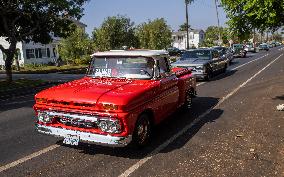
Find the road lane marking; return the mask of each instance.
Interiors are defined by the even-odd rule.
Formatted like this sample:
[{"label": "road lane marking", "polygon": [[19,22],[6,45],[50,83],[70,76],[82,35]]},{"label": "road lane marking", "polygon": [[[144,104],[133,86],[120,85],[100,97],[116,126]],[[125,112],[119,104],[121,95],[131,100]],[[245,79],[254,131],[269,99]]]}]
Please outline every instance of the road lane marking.
[{"label": "road lane marking", "polygon": [[198,117],[190,124],[185,127],[180,131],[174,135],[169,139],[165,142],[159,146],[154,150],[146,157],[140,160],[125,171],[120,175],[118,176],[121,177],[127,177],[137,170],[139,168],[149,160],[151,159],[162,150],[165,148],[179,137],[189,130],[193,125],[199,122],[202,118],[206,116],[213,110],[219,107],[222,103],[228,99],[249,82],[256,77],[267,68],[282,56],[284,55],[282,53],[281,55],[272,61],[270,63],[260,70],[255,74],[232,91],[224,97],[213,107],[209,109]]},{"label": "road lane marking", "polygon": [[[249,79],[234,90],[226,96],[221,99],[216,106],[212,107],[202,114],[190,124],[185,127],[180,131],[165,142],[159,146],[154,150],[146,157],[140,160],[135,164],[132,166],[119,176],[119,177],[123,177],[128,176],[144,164],[149,160],[155,155],[165,148],[171,143],[186,132],[187,131],[195,124],[208,114],[214,109],[215,109],[235,93],[241,88],[258,75],[283,55],[282,53],[281,55],[271,62],[265,67]],[[34,158],[60,147],[60,145],[55,144],[38,151],[27,156],[10,163],[2,166],[0,166],[0,172],[7,170],[23,163]],[[203,82],[202,83],[198,84],[199,86],[207,82]]]},{"label": "road lane marking", "polygon": [[232,69],[230,70],[235,70],[240,68],[246,65],[258,60],[263,58],[269,55],[270,54],[265,54],[267,55],[264,55],[260,57],[255,59],[243,64]]},{"label": "road lane marking", "polygon": [[21,164],[27,161],[39,156],[55,149],[61,146],[56,144],[54,145],[52,145],[48,147],[34,153],[22,158],[10,163],[3,166],[0,166],[0,172],[2,172],[16,166]]},{"label": "road lane marking", "polygon": [[199,86],[205,84],[207,82],[202,82],[200,83],[199,83],[195,86]]}]

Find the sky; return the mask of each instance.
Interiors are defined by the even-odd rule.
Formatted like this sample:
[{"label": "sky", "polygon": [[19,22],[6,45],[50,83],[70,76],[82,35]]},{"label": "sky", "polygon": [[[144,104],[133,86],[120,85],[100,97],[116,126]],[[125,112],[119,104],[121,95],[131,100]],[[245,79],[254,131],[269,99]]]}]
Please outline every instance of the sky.
[{"label": "sky", "polygon": [[[167,22],[167,23],[174,31],[178,30],[179,25],[183,24],[185,21],[185,9],[184,0],[90,0],[85,6],[84,16],[82,17],[81,21],[87,25],[86,32],[90,34],[96,26],[96,28],[101,26],[102,22],[109,16],[124,15],[131,19],[136,25],[151,20],[158,18],[164,18]],[[195,0],[189,7],[189,23],[193,29],[201,29],[206,30],[207,27],[213,25],[217,26],[217,18],[215,6],[215,0]],[[218,7],[219,14],[220,20],[220,25],[225,27],[225,22],[227,21],[225,12],[223,11],[222,7]]]}]

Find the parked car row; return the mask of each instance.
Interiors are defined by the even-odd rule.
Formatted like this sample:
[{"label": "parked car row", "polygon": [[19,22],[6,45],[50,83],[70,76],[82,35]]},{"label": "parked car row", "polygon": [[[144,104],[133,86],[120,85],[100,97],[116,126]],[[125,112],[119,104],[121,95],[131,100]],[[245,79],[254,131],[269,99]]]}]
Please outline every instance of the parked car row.
[{"label": "parked car row", "polygon": [[[195,49],[189,50],[184,52],[180,59],[172,64],[173,67],[190,68],[192,69],[192,72],[198,80],[199,79],[209,80],[216,74],[225,72],[228,66],[230,60],[229,60],[223,55],[221,55],[221,52],[215,48],[205,48],[203,49]],[[224,51],[225,53],[228,51]]]}]

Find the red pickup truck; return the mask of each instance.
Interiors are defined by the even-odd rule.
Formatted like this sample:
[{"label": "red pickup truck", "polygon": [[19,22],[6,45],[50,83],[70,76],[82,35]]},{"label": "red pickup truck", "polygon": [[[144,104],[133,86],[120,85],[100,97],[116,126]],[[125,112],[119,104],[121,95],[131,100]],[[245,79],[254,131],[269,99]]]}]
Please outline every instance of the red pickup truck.
[{"label": "red pickup truck", "polygon": [[63,138],[63,143],[71,145],[78,145],[79,142],[83,142],[114,146],[125,146],[129,144],[133,144],[137,146],[143,146],[149,141],[152,127],[166,118],[181,106],[190,107],[192,103],[192,98],[196,92],[196,80],[190,70],[182,68],[171,68],[168,59],[168,54],[166,51],[144,50],[132,50],[130,51],[112,51],[96,53],[92,55],[92,61],[85,77],[81,79],[59,85],[40,92],[35,97],[36,102],[34,108],[36,115],[36,130],[41,133]]}]

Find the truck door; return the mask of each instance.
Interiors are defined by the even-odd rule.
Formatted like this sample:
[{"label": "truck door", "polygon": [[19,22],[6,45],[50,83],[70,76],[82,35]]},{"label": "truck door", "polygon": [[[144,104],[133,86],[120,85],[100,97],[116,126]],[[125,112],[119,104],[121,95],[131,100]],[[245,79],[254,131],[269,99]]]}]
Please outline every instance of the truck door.
[{"label": "truck door", "polygon": [[161,115],[161,119],[166,117],[170,114],[175,111],[178,105],[179,96],[179,92],[177,84],[178,83],[178,79],[175,75],[170,72],[170,70],[167,58],[162,58],[158,60],[157,59],[158,64],[160,81],[160,96],[161,100],[160,101],[159,108],[158,108]]}]

